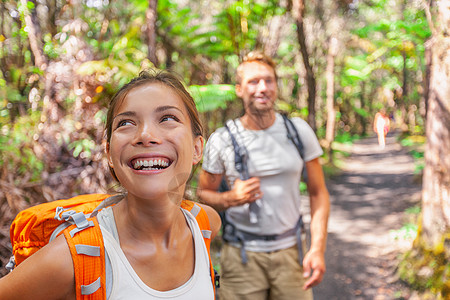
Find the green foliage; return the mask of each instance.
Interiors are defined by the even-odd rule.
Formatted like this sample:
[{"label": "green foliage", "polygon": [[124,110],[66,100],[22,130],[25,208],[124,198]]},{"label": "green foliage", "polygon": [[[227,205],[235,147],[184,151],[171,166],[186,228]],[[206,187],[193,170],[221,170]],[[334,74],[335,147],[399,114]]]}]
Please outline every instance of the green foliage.
[{"label": "green foliage", "polygon": [[352,133],[347,132],[343,132],[336,135],[335,140],[336,142],[344,144],[352,144],[353,142],[354,141],[360,139],[360,136],[355,134],[355,135],[350,134]]},{"label": "green foliage", "polygon": [[[395,109],[402,108],[398,105],[414,105],[419,108],[421,97],[421,88],[425,65],[424,60],[424,44],[431,34],[423,11],[412,4],[400,3],[396,1],[373,1],[369,4],[360,2],[357,6],[358,15],[365,21],[363,26],[359,26],[351,30],[354,46],[347,49],[344,61],[343,69],[339,78],[339,82],[345,92],[341,97],[343,101],[348,103],[352,110],[347,109],[343,121],[350,125],[352,120],[370,119],[376,111],[382,108]],[[421,116],[418,112],[414,115],[418,123],[422,123]],[[362,106],[356,105],[357,109],[353,109],[360,98],[364,101]],[[391,91],[395,96],[386,97],[386,91]],[[409,130],[420,132],[420,129],[410,126]],[[399,115],[400,120],[406,117]],[[393,99],[396,95],[400,99]],[[407,76],[405,82],[403,76]],[[355,116],[350,115],[355,112]]]},{"label": "green foliage", "polygon": [[424,153],[423,151],[411,150],[410,152],[414,159],[418,160],[419,159],[423,159],[424,157]]},{"label": "green foliage", "polygon": [[405,211],[406,214],[415,215],[419,215],[421,211],[421,206],[414,206],[407,208]]},{"label": "green foliage", "polygon": [[356,113],[361,116],[365,118],[366,118],[371,114],[368,111],[362,108],[357,108],[355,107],[353,108]]},{"label": "green foliage", "polygon": [[285,10],[278,5],[277,1],[270,1],[260,2],[252,0],[250,1],[240,0],[233,2],[227,6],[218,14],[214,16],[215,20],[214,24],[215,30],[214,29],[218,53],[233,53],[239,55],[254,49],[260,30],[260,26],[263,26],[265,22],[274,16],[284,14]]},{"label": "green foliage", "polygon": [[203,112],[214,111],[220,108],[225,109],[230,102],[234,101],[237,97],[235,93],[235,88],[233,85],[222,84],[218,85],[204,85],[206,86],[193,85],[189,86],[189,90],[195,101],[199,112]]},{"label": "green foliage", "polygon": [[299,189],[301,194],[306,195],[307,193],[307,186],[306,182],[305,182],[302,180],[299,185]]},{"label": "green foliage", "polygon": [[419,228],[419,234],[415,240],[413,248],[405,253],[401,260],[398,270],[400,278],[406,282],[415,289],[423,293],[423,299],[448,299],[450,296],[450,256],[446,247],[450,240],[450,233],[444,234],[441,241],[432,246],[428,245],[420,233],[420,226]]},{"label": "green foliage", "polygon": [[346,63],[345,74],[348,78],[350,80],[352,79],[358,81],[363,81],[368,79],[371,72],[372,72],[373,68],[367,61],[367,57],[365,56],[356,56],[354,57],[347,57],[346,59]]},{"label": "green foliage", "polygon": [[44,37],[44,43],[45,41],[43,48],[44,54],[50,59],[55,59],[60,56],[60,51],[57,44],[52,38],[50,34],[46,34]]},{"label": "green foliage", "polygon": [[[100,80],[98,81],[102,81],[107,85],[113,87],[116,89],[130,81],[132,78],[136,77],[140,70],[140,67],[131,62],[107,58],[107,59],[96,61],[89,61],[81,64],[77,71],[78,75],[94,75]],[[152,64],[144,59],[143,61],[147,62],[147,66]]]},{"label": "green foliage", "polygon": [[390,230],[390,234],[394,239],[399,240],[397,239],[409,240],[413,239],[416,237],[418,229],[417,224],[411,223],[406,223],[398,230]]},{"label": "green foliage", "polygon": [[419,135],[404,135],[400,137],[400,144],[404,147],[408,149],[410,153],[414,160],[414,175],[422,175],[425,165],[424,152],[425,136]]},{"label": "green foliage", "polygon": [[35,154],[33,150],[33,141],[38,138],[36,127],[39,117],[39,113],[34,113],[29,116],[20,117],[16,119],[13,125],[9,124],[3,124],[1,128],[0,141],[0,167],[15,173],[18,180],[22,176],[31,175],[30,181],[39,181],[43,167],[43,163]]},{"label": "green foliage", "polygon": [[73,142],[68,145],[68,149],[73,151],[73,155],[76,159],[80,154],[83,154],[83,158],[89,158],[92,156],[92,152],[96,145],[96,142],[92,140],[88,139],[81,139],[83,140],[78,140]]}]

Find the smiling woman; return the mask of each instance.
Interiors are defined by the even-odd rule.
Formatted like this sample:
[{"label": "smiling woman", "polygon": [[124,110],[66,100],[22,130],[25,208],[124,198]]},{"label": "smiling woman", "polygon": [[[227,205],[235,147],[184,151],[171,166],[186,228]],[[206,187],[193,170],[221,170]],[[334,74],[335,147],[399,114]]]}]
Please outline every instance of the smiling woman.
[{"label": "smiling woman", "polygon": [[[110,102],[106,127],[106,152],[111,173],[127,192],[118,204],[102,209],[96,217],[101,229],[101,237],[104,241],[106,268],[110,267],[106,282],[107,299],[214,299],[214,290],[211,278],[209,255],[199,225],[191,213],[181,207],[186,183],[194,165],[201,160],[203,148],[202,128],[193,99],[178,78],[168,72],[156,71],[152,73],[144,72],[120,89]],[[3,299],[76,299],[74,268],[71,255],[64,236],[60,236],[22,263],[9,275],[0,280],[0,293]],[[200,210],[205,211],[211,227],[211,239],[215,236],[220,227],[220,217],[211,207],[197,204]],[[22,282],[31,282],[24,290]],[[42,288],[57,285],[58,289]]]},{"label": "smiling woman", "polygon": [[[195,134],[192,127],[202,128],[200,125],[195,126],[196,120],[189,119],[191,114],[196,115],[196,111],[189,113],[189,106],[185,104],[190,100],[187,93],[178,93],[170,87],[160,82],[148,82],[144,84],[136,80],[124,88],[128,93],[119,93],[125,97],[118,101],[113,100],[115,106],[111,106],[108,120],[107,153],[110,168],[115,177],[128,192],[128,197],[138,197],[160,201],[161,197],[170,197],[174,203],[179,204],[192,168],[201,158],[203,146],[203,137],[199,134]],[[172,178],[177,178],[178,186],[168,185]],[[184,100],[180,95],[184,95]],[[149,168],[149,164],[153,165]]]},{"label": "smiling woman", "polygon": [[[166,72],[156,72],[154,75],[147,72],[142,72],[139,77],[132,80],[126,85],[121,88],[112,99],[110,103],[107,115],[106,128],[106,138],[109,145],[113,130],[113,125],[114,119],[118,117],[117,110],[130,92],[134,89],[153,84],[163,85],[162,89],[170,89],[172,96],[177,96],[182,101],[184,108],[191,125],[192,133],[195,137],[202,136],[203,127],[200,121],[195,103],[191,95],[187,91],[182,83],[173,74]],[[159,111],[170,108],[165,105],[158,108]],[[113,169],[110,168],[113,177],[117,179]],[[121,118],[125,114],[132,114],[132,112],[125,113],[121,112]],[[165,98],[162,94],[162,104],[165,104]],[[173,115],[172,118],[177,119]]]}]

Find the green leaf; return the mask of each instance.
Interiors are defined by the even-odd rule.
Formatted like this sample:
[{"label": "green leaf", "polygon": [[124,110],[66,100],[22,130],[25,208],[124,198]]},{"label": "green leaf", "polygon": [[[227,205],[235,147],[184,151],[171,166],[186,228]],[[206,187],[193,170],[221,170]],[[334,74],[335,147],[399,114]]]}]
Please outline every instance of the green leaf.
[{"label": "green leaf", "polygon": [[367,118],[370,114],[369,112],[364,109],[360,108],[353,107],[353,109],[354,109],[356,113],[365,118]]},{"label": "green leaf", "polygon": [[27,1],[27,7],[29,10],[33,10],[35,8],[35,4],[31,1]]},{"label": "green leaf", "polygon": [[95,73],[98,73],[105,72],[107,68],[106,60],[100,60],[96,61],[89,61],[84,63],[80,65],[76,71],[79,75],[91,75]]},{"label": "green leaf", "polygon": [[234,85],[224,84],[218,84],[216,85],[192,85],[188,87],[188,88],[196,103],[198,108],[199,112],[213,111],[219,108],[226,108],[227,103],[236,99],[235,89]]}]

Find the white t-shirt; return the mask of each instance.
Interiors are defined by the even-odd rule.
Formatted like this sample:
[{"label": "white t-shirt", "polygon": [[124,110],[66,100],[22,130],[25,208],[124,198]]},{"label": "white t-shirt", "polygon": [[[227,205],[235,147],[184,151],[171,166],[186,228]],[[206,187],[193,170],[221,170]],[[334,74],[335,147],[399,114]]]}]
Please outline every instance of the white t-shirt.
[{"label": "white t-shirt", "polygon": [[[112,283],[112,287],[109,287],[107,282],[108,300],[128,299],[139,300],[165,299],[194,300],[210,300],[214,299],[214,292],[210,275],[209,256],[198,224],[194,216],[188,211],[180,208],[183,212],[190,229],[193,235],[195,251],[195,262],[194,273],[188,281],[178,288],[168,291],[157,291],[146,285],[135,272],[121,249],[113,216],[112,209],[108,207],[99,212],[98,217],[102,232],[105,245],[105,253],[110,262],[112,278],[106,280]],[[166,266],[175,272],[176,272],[176,266]]]},{"label": "white t-shirt", "polygon": [[[246,148],[248,153],[248,166],[250,177],[256,177],[260,178],[263,197],[259,201],[260,208],[257,223],[251,223],[249,217],[249,204],[229,208],[226,213],[229,219],[239,230],[260,235],[271,235],[283,233],[295,227],[300,216],[300,199],[299,184],[304,163],[292,141],[287,138],[287,131],[282,116],[277,113],[275,123],[265,130],[249,130],[245,129],[239,119],[234,120],[235,128],[231,130],[238,143]],[[229,133],[225,128],[218,128],[210,137],[205,148],[202,168],[206,171],[213,174],[223,174],[231,188],[239,175],[235,167],[234,156],[234,150]],[[299,118],[292,118],[303,144],[305,161],[309,161],[322,155],[323,151],[312,128],[303,120]],[[274,251],[287,248],[296,244],[296,239],[294,235],[285,239],[274,241],[255,240],[246,242],[246,250],[260,252]]]}]

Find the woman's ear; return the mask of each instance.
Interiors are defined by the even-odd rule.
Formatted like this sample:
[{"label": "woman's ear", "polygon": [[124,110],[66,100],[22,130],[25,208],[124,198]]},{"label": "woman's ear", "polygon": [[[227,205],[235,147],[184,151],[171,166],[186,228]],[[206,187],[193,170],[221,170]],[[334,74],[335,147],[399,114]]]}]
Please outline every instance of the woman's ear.
[{"label": "woman's ear", "polygon": [[113,168],[113,164],[112,159],[110,153],[110,145],[107,141],[105,151],[108,161],[108,165],[109,163],[110,168]]},{"label": "woman's ear", "polygon": [[204,143],[204,139],[202,136],[198,136],[194,138],[194,142],[193,161],[193,165],[197,164],[201,159],[202,158]]}]

